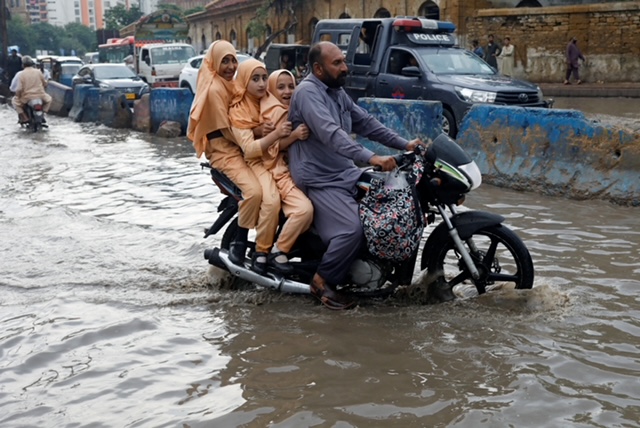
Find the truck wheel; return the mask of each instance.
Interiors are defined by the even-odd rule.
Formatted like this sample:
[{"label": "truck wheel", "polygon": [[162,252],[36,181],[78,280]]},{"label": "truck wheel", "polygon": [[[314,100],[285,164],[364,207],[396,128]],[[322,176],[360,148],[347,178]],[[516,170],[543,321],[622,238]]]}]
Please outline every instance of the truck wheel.
[{"label": "truck wheel", "polygon": [[194,92],[189,83],[185,81],[184,80],[180,88],[185,88],[189,89],[189,90],[193,95],[194,93]]},{"label": "truck wheel", "polygon": [[457,128],[456,124],[455,119],[450,111],[443,107],[442,116],[442,131],[448,135],[452,138],[455,138],[457,134]]}]

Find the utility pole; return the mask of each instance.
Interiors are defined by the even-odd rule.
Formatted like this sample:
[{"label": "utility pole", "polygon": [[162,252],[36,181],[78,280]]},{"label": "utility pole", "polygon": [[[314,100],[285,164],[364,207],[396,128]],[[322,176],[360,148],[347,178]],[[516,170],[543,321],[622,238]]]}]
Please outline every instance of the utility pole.
[{"label": "utility pole", "polygon": [[8,43],[7,22],[9,15],[6,4],[6,0],[0,0],[0,36],[2,39],[2,53],[0,57],[1,64],[0,64],[3,70],[6,70],[6,63],[8,52]]}]

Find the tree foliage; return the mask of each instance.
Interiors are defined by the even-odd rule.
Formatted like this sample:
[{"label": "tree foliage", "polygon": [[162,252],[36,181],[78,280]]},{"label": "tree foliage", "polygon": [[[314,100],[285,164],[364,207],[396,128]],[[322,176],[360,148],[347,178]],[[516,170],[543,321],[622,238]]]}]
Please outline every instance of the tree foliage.
[{"label": "tree foliage", "polygon": [[74,50],[77,55],[96,50],[97,46],[96,32],[87,27],[77,23],[72,23],[68,24],[64,27],[60,27],[45,23],[38,23],[30,25],[19,17],[15,17],[8,22],[7,34],[8,32],[9,45],[19,45],[21,54],[35,55],[37,51],[48,51],[58,55],[63,48],[66,54]]},{"label": "tree foliage", "polygon": [[[301,6],[304,0],[264,0],[260,7],[256,11],[256,15],[249,23],[247,27],[247,32],[250,37],[255,37],[259,38],[265,34],[267,36],[265,42],[259,46],[254,55],[257,59],[261,55],[276,38],[283,34],[287,33],[298,24],[295,10]],[[267,34],[267,22],[270,14],[276,14],[281,15],[285,14],[289,16],[288,25],[284,28],[275,31],[268,35]]]},{"label": "tree foliage", "polygon": [[119,30],[119,29],[137,21],[144,15],[137,5],[132,5],[128,11],[123,4],[118,4],[105,11],[104,16],[105,28],[111,30]]},{"label": "tree foliage", "polygon": [[202,6],[198,6],[184,11],[184,16],[186,16],[197,13],[202,12],[206,10],[205,7]]},{"label": "tree foliage", "polygon": [[181,15],[183,13],[182,9],[178,6],[174,4],[168,3],[158,3],[156,9],[157,10],[169,10],[174,11]]},{"label": "tree foliage", "polygon": [[35,49],[34,34],[21,17],[15,17],[8,21],[7,30],[7,34],[9,42],[8,45],[12,46],[15,45],[19,46],[21,53],[32,53]]}]

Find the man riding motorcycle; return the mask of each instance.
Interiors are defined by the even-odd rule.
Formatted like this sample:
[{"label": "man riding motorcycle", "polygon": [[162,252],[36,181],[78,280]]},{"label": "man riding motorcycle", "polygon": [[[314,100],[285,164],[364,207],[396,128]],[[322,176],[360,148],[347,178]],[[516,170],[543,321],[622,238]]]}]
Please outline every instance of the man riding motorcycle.
[{"label": "man riding motorcycle", "polygon": [[35,63],[30,56],[26,55],[22,57],[23,70],[17,73],[13,80],[10,89],[16,94],[12,99],[12,105],[18,113],[20,123],[28,122],[28,118],[24,111],[24,106],[30,101],[34,99],[41,99],[43,103],[43,112],[47,113],[49,109],[52,100],[51,96],[47,94],[45,90],[47,83],[41,71],[35,67]]}]

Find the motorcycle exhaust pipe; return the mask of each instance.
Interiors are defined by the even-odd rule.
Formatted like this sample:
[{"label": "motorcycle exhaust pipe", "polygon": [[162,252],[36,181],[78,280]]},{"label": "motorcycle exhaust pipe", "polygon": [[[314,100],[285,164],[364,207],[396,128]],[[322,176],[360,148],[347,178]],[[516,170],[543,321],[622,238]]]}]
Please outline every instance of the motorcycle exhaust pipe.
[{"label": "motorcycle exhaust pipe", "polygon": [[306,284],[284,278],[269,272],[264,276],[254,272],[244,266],[239,266],[234,264],[229,260],[227,251],[216,248],[205,250],[204,257],[210,264],[228,271],[233,275],[242,279],[260,286],[273,289],[284,293],[301,294],[311,294],[311,284]]}]

